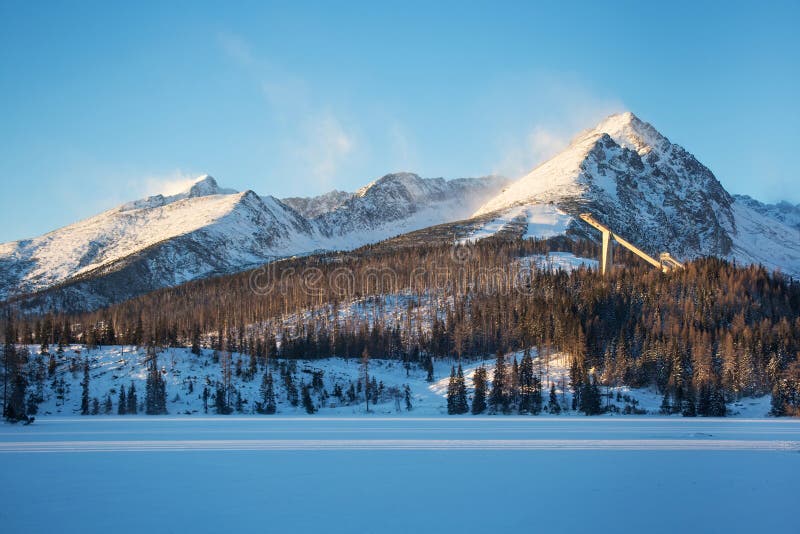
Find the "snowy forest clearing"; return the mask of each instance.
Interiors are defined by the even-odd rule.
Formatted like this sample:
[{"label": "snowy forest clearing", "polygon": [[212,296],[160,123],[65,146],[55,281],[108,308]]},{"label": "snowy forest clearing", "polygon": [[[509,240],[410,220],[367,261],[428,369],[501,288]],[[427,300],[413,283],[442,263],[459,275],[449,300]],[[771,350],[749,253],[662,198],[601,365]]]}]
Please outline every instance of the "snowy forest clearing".
[{"label": "snowy forest clearing", "polygon": [[5,504],[0,516],[4,532],[163,532],[463,532],[529,530],[533,524],[543,531],[675,532],[679,531],[788,532],[793,521],[793,504],[800,486],[800,421],[785,419],[758,420],[736,419],[623,417],[612,418],[556,417],[160,417],[45,417],[29,427],[5,425],[0,430],[0,496]]},{"label": "snowy forest clearing", "polygon": [[[277,416],[306,416],[309,412],[302,399],[306,390],[314,412],[313,417],[366,415],[363,365],[358,359],[332,358],[309,360],[272,360],[268,367],[245,354],[216,352],[205,348],[194,354],[187,348],[169,348],[158,351],[158,368],[163,379],[165,410],[171,416],[190,416],[194,418],[219,414],[264,416],[258,413],[259,402],[263,403],[263,374],[270,374]],[[37,346],[26,347],[33,356],[29,399],[36,399],[36,424],[47,418],[81,415],[84,387],[84,363],[88,363],[87,415],[103,417],[144,413],[148,358],[144,348],[109,346],[89,351],[77,344],[49,358],[54,364],[48,369],[48,356],[37,354]],[[369,377],[373,382],[369,416],[424,417],[446,415],[449,375],[457,360],[451,358],[432,361],[430,381],[426,369],[417,364],[405,365],[402,361],[374,359],[369,363]],[[578,416],[582,413],[574,409],[567,354],[557,352],[541,358],[533,355],[533,371],[541,380],[543,407],[536,417],[552,417],[548,399],[552,385],[559,415]],[[602,405],[613,408],[605,415],[620,416],[626,413],[651,416],[662,414],[663,395],[650,388],[604,387],[600,389]],[[769,395],[758,398],[743,398],[728,405],[728,417],[756,418],[766,417],[770,408]],[[488,387],[493,382],[495,358],[463,362],[464,382],[468,403],[473,403],[475,373],[481,367],[485,368]],[[229,383],[224,408],[217,400],[226,377]],[[505,359],[510,369],[515,360],[522,361],[523,352],[506,354]],[[136,400],[129,395],[133,386]],[[128,407],[120,411],[120,403]]]}]

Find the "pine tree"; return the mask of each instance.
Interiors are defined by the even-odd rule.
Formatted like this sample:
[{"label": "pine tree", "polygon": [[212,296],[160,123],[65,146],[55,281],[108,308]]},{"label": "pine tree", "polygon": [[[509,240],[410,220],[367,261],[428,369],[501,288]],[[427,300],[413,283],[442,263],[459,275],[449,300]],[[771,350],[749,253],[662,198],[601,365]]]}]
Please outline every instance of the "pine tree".
[{"label": "pine tree", "polygon": [[475,415],[481,414],[486,410],[487,384],[487,375],[485,367],[481,366],[475,370],[473,377],[474,392],[471,412]]},{"label": "pine tree", "polygon": [[593,375],[590,380],[585,383],[582,390],[580,398],[580,410],[586,415],[597,415],[602,413],[602,405],[600,391],[595,377]]},{"label": "pine tree", "polygon": [[138,410],[138,402],[136,390],[135,386],[133,381],[131,381],[127,397],[127,405],[126,412],[133,415],[137,414]]},{"label": "pine tree", "polygon": [[412,404],[412,400],[411,389],[408,384],[405,384],[403,389],[404,391],[405,403],[406,411],[411,411],[413,408]]},{"label": "pine tree", "polygon": [[428,354],[425,358],[424,361],[426,373],[426,381],[430,383],[434,381],[434,369],[432,356]]},{"label": "pine tree", "polygon": [[555,383],[552,383],[551,385],[548,404],[547,409],[549,413],[554,414],[560,414],[561,410],[561,407],[558,401],[556,392]]},{"label": "pine tree", "polygon": [[697,417],[696,402],[694,388],[689,385],[683,400],[682,413],[683,417]]},{"label": "pine tree", "polygon": [[361,360],[362,371],[362,375],[364,378],[365,390],[365,394],[366,412],[369,413],[370,382],[369,379],[369,363],[370,357],[368,349],[365,347],[362,353]]},{"label": "pine tree", "polygon": [[217,414],[227,415],[233,412],[228,403],[227,396],[228,392],[221,382],[218,382],[217,385],[215,397],[215,408]]},{"label": "pine tree", "polygon": [[720,387],[714,387],[711,393],[710,408],[709,415],[713,417],[722,417],[726,416],[727,411],[724,394]]},{"label": "pine tree", "polygon": [[127,408],[127,400],[126,396],[125,387],[121,385],[118,400],[118,415],[125,415]]},{"label": "pine tree", "polygon": [[308,385],[302,385],[302,402],[305,409],[308,414],[313,414],[317,412],[310,394],[310,389]]},{"label": "pine tree", "polygon": [[148,347],[148,369],[145,393],[145,413],[149,415],[159,415],[167,413],[166,404],[166,385],[161,372],[158,366],[157,354],[154,347]]},{"label": "pine tree", "polygon": [[783,388],[783,384],[779,381],[774,384],[772,391],[770,415],[776,417],[785,416],[787,412],[785,398]]},{"label": "pine tree", "polygon": [[3,417],[9,420],[15,419],[15,414],[11,414],[9,402],[9,385],[12,375],[17,374],[11,371],[16,368],[16,334],[12,317],[9,313],[6,318],[6,322],[4,334],[3,357]]},{"label": "pine tree", "polygon": [[448,383],[448,386],[446,394],[447,409],[447,413],[451,415],[456,413],[455,408],[455,382],[456,378],[455,371],[455,367],[451,366],[451,371]]},{"label": "pine tree", "polygon": [[50,378],[54,377],[57,370],[57,362],[56,357],[52,354],[50,354],[48,360],[48,375]]},{"label": "pine tree", "polygon": [[496,361],[491,392],[489,398],[489,406],[492,413],[507,412],[509,407],[508,398],[506,394],[506,369],[505,358],[501,351],[498,351]]},{"label": "pine tree", "polygon": [[276,403],[272,373],[269,371],[265,371],[260,388],[261,402],[257,404],[257,412],[264,414],[276,414]]},{"label": "pine tree", "polygon": [[16,348],[15,343],[13,326],[7,326],[4,348],[4,415],[7,420],[13,422],[28,420],[27,413],[26,393],[28,384],[26,369],[28,361],[28,351],[26,347]]},{"label": "pine tree", "polygon": [[83,369],[83,379],[81,383],[82,390],[81,403],[81,415],[90,415],[90,394],[89,390],[90,384],[90,380],[89,363],[88,358],[84,358]]},{"label": "pine tree", "polygon": [[296,407],[299,405],[299,396],[296,385],[295,387],[293,376],[291,372],[286,372],[284,379],[284,383],[287,395],[287,401],[291,406]]},{"label": "pine tree", "polygon": [[699,396],[697,406],[697,410],[698,415],[705,417],[709,416],[711,412],[711,389],[708,383],[704,382],[699,389]]},{"label": "pine tree", "polygon": [[459,364],[457,370],[456,376],[455,399],[454,407],[457,414],[463,414],[468,413],[470,409],[468,401],[464,375],[461,364]]},{"label": "pine tree", "polygon": [[533,361],[529,350],[526,350],[518,369],[519,377],[519,413],[524,414],[528,413],[537,414],[541,412],[542,404],[542,399],[541,382],[539,378],[535,373]]},{"label": "pine tree", "polygon": [[664,394],[660,406],[659,413],[663,415],[668,415],[672,413],[672,405],[670,401],[669,391],[667,390]]},{"label": "pine tree", "polygon": [[520,410],[520,371],[516,356],[513,359],[511,368],[506,378],[506,396],[508,400],[509,407],[508,412]]},{"label": "pine tree", "polygon": [[196,355],[201,355],[200,340],[200,330],[199,326],[195,323],[193,327],[192,333],[192,337],[191,352]]}]

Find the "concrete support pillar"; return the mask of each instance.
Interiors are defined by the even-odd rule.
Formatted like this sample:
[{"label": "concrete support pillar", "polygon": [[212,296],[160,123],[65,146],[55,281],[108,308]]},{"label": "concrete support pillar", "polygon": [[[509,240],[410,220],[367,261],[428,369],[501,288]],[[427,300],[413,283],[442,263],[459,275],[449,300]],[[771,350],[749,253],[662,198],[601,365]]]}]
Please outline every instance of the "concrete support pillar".
[{"label": "concrete support pillar", "polygon": [[611,231],[602,231],[602,244],[601,267],[601,274],[604,276],[609,273],[613,264],[613,252],[611,238]]}]

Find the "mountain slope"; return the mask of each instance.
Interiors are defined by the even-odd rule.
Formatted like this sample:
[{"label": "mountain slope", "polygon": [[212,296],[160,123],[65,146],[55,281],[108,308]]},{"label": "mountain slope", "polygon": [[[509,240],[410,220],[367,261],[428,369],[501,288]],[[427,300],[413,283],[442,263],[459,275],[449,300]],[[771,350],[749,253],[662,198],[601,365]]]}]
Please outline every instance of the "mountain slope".
[{"label": "mountain slope", "polygon": [[[150,256],[151,269],[162,273],[163,285],[171,285],[215,272],[224,272],[264,262],[275,257],[277,250],[299,232],[308,231],[308,224],[292,210],[271,197],[261,199],[251,191],[237,193],[219,188],[212,177],[203,177],[186,192],[170,197],[157,196],[129,203],[37,238],[0,245],[0,275],[2,279],[0,298],[34,291],[75,279],[83,279],[105,275],[129,265],[146,251]],[[153,251],[161,248],[179,238],[184,246],[159,258],[152,256]],[[145,279],[134,285],[150,286]]]},{"label": "mountain slope", "polygon": [[766,216],[779,221],[787,226],[800,230],[800,204],[794,205],[784,201],[774,204],[769,204],[763,203],[746,195],[734,195],[735,202],[743,204],[752,210]]},{"label": "mountain slope", "polygon": [[61,294],[41,304],[46,307],[93,308],[152,290],[211,275],[239,271],[282,257],[324,250],[345,250],[413,230],[467,216],[483,199],[497,191],[505,182],[500,178],[464,179],[460,180],[424,179],[412,174],[386,175],[352,195],[335,192],[313,199],[290,199],[285,202],[270,196],[260,197],[251,191],[240,193],[219,187],[212,177],[204,176],[182,193],[167,197],[159,195],[128,203],[90,218],[39,237],[0,245],[0,300],[60,286]]},{"label": "mountain slope", "polygon": [[652,127],[629,112],[609,117],[594,128],[580,133],[565,150],[513,183],[478,209],[474,215],[489,221],[473,232],[470,238],[479,238],[492,233],[490,228],[501,228],[521,219],[534,221],[537,215],[547,214],[553,223],[537,223],[526,232],[528,236],[562,233],[566,223],[568,233],[592,237],[594,232],[576,218],[579,213],[588,211],[619,233],[652,254],[666,251],[685,259],[708,255],[715,255],[747,262],[761,263],[794,274],[800,273],[800,240],[796,232],[777,219],[728,194],[710,170],[683,148],[671,142]]},{"label": "mountain slope", "polygon": [[304,217],[311,219],[319,216],[324,213],[331,211],[342,205],[347,200],[354,194],[338,190],[334,190],[324,194],[314,197],[291,197],[282,199],[282,202],[293,209]]}]

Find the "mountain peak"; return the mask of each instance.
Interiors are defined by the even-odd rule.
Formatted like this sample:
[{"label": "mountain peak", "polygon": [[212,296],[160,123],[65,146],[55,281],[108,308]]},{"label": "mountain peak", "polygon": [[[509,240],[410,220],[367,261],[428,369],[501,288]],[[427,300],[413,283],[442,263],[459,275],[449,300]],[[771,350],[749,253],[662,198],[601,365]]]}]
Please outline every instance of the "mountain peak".
[{"label": "mountain peak", "polygon": [[607,117],[592,129],[585,131],[580,137],[604,133],[609,135],[618,145],[636,151],[641,157],[655,149],[661,149],[668,145],[669,141],[650,124],[640,119],[630,111],[611,115]]},{"label": "mountain peak", "polygon": [[423,180],[416,174],[408,172],[399,172],[385,175],[371,182],[357,191],[356,196],[363,197],[369,192],[373,190],[377,187],[379,188],[388,185],[396,184],[408,187],[409,185],[418,183]]},{"label": "mountain peak", "polygon": [[220,188],[215,178],[207,174],[198,177],[190,187],[177,196],[192,198],[211,195],[236,193],[236,190],[225,188]]},{"label": "mountain peak", "polygon": [[207,174],[198,177],[190,187],[185,191],[187,195],[191,197],[198,196],[203,196],[211,194],[216,194],[219,188],[217,181],[211,176]]}]

